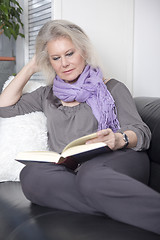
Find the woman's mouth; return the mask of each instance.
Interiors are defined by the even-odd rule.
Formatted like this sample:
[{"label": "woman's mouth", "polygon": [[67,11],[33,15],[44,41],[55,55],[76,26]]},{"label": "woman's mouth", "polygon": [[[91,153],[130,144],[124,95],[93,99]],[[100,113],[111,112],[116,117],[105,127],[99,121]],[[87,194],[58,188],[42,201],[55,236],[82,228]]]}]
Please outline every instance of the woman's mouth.
[{"label": "woman's mouth", "polygon": [[65,74],[67,74],[71,73],[74,69],[71,69],[66,71],[62,72]]}]

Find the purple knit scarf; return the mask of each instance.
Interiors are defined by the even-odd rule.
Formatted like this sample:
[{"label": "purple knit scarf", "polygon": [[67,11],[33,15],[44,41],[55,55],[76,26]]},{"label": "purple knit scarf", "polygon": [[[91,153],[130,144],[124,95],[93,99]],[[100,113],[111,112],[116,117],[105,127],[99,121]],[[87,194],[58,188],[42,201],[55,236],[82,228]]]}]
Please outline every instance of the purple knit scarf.
[{"label": "purple knit scarf", "polygon": [[102,74],[99,68],[95,69],[88,65],[87,65],[82,73],[79,77],[77,81],[71,84],[72,83],[67,83],[65,82],[57,76],[55,77],[53,85],[53,91],[54,95],[58,97],[60,99],[65,102],[71,102],[75,100],[79,102],[85,102],[91,107],[92,111],[98,122],[98,130],[107,129],[105,128],[110,128],[115,132],[120,128],[119,123],[117,116],[115,104],[113,99],[102,79]]}]

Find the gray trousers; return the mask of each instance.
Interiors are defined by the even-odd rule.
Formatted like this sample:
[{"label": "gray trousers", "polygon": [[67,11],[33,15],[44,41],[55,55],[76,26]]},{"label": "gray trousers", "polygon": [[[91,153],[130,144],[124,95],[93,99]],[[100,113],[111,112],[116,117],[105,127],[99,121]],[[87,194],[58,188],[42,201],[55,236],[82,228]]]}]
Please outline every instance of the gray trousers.
[{"label": "gray trousers", "polygon": [[149,175],[149,160],[147,154],[144,152],[138,152],[128,149],[126,150],[121,150],[101,155],[82,164],[79,168],[77,172],[69,171],[65,167],[51,163],[31,163],[24,167],[21,173],[20,177],[23,191],[25,195],[30,201],[39,205],[60,209],[91,214],[103,215],[105,214],[114,219],[132,225],[160,234],[160,194],[147,186]]}]

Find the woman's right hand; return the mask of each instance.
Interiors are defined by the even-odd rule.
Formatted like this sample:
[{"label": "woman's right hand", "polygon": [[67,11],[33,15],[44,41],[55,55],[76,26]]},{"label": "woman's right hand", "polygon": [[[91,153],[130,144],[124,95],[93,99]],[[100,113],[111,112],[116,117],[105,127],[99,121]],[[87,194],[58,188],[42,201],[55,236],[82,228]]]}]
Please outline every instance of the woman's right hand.
[{"label": "woman's right hand", "polygon": [[32,69],[33,73],[33,74],[40,71],[40,70],[37,64],[36,55],[34,55],[30,61],[28,63],[29,67]]}]

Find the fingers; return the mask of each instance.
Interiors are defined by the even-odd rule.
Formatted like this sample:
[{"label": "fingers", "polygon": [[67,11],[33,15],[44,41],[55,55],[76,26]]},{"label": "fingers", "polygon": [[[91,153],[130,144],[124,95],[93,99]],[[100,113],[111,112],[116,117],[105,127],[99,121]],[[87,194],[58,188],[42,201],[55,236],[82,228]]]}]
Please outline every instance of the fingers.
[{"label": "fingers", "polygon": [[104,129],[102,130],[101,130],[97,132],[97,137],[93,139],[87,141],[86,144],[94,143],[99,142],[103,142],[108,143],[106,142],[110,140],[112,136],[110,135],[114,134],[111,129]]},{"label": "fingers", "polygon": [[31,59],[28,64],[29,64],[30,68],[31,68],[33,69],[33,73],[39,72],[40,70],[38,64],[37,66],[37,62],[36,55],[34,55]]},{"label": "fingers", "polygon": [[107,136],[112,133],[113,133],[111,129],[107,128],[108,129],[104,129],[97,132],[97,136],[99,137],[103,137]]}]

